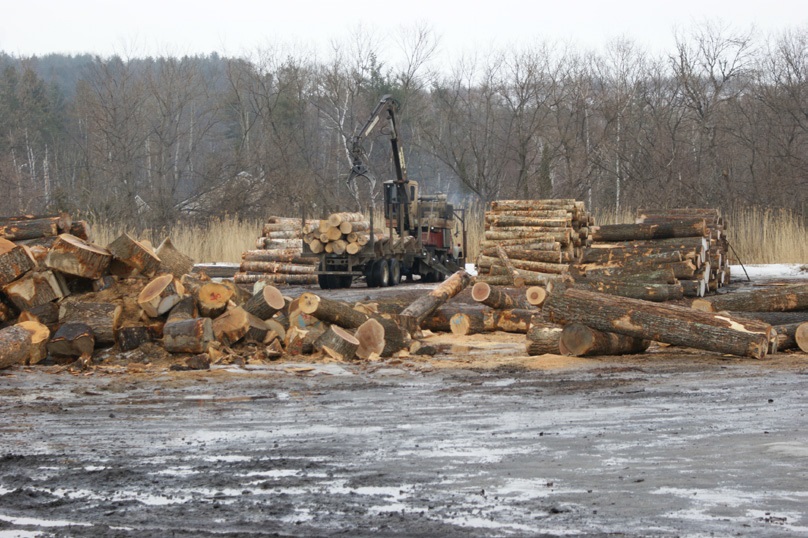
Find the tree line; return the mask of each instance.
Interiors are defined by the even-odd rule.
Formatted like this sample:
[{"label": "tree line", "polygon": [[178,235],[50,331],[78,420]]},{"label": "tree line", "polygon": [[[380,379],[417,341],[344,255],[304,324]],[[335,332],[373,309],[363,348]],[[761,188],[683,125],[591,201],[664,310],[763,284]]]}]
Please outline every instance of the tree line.
[{"label": "tree line", "polygon": [[559,43],[538,43],[469,54],[438,66],[439,39],[428,27],[414,27],[398,35],[399,61],[386,61],[383,45],[363,35],[335,45],[328,58],[277,48],[246,57],[199,56],[144,58],[52,55],[26,58],[0,54],[0,214],[38,213],[61,210],[138,227],[169,227],[180,219],[208,219],[226,214],[246,217],[365,208],[378,199],[382,180],[393,178],[389,139],[383,131],[364,142],[373,177],[347,183],[350,167],[349,142],[383,94],[392,94],[401,104],[398,120],[410,178],[418,180],[425,191],[449,193],[458,202],[479,207],[492,199],[568,197],[585,200],[591,208],[707,206],[727,210],[744,205],[786,208],[808,216],[808,27],[765,38],[706,22],[677,37],[674,51],[655,57],[626,38],[612,41],[599,52],[587,52]]}]

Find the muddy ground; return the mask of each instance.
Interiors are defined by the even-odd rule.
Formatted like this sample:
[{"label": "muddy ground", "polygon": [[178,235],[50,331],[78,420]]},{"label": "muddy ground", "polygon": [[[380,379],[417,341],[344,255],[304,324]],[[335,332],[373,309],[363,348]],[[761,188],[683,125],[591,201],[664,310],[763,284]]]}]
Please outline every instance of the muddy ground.
[{"label": "muddy ground", "polygon": [[524,356],[524,336],[497,334],[460,339],[438,334],[427,339],[439,352],[433,357],[412,356],[364,364],[349,364],[317,359],[308,362],[218,366],[207,372],[174,372],[161,361],[104,361],[85,373],[50,367],[16,368],[0,372],[0,538],[38,536],[509,536],[805,536],[808,529],[808,355],[780,353],[761,362],[657,345],[641,356],[587,359]]}]

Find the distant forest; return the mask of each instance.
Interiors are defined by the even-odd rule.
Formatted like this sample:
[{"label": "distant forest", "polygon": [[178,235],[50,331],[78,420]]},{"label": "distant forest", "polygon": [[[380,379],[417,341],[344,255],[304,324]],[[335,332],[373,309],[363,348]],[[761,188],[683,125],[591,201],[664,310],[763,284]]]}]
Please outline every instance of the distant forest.
[{"label": "distant forest", "polygon": [[402,104],[398,118],[410,178],[420,182],[425,192],[448,192],[457,201],[479,208],[492,199],[566,197],[585,200],[591,208],[707,206],[725,209],[748,205],[789,209],[808,216],[808,27],[765,38],[705,23],[678,37],[675,49],[656,58],[629,40],[615,40],[595,54],[557,43],[542,43],[481,52],[436,69],[437,38],[430,30],[414,29],[398,41],[404,60],[391,64],[371,41],[360,37],[336,46],[327,60],[304,53],[268,51],[250,58],[210,56],[137,58],[53,55],[23,58],[0,53],[0,215],[61,211],[138,227],[169,227],[180,219],[206,219],[226,215],[248,217],[364,208],[379,196],[382,181],[393,177],[389,138],[382,131],[364,144],[377,182],[346,183],[350,169],[348,145],[382,95],[391,94]]}]

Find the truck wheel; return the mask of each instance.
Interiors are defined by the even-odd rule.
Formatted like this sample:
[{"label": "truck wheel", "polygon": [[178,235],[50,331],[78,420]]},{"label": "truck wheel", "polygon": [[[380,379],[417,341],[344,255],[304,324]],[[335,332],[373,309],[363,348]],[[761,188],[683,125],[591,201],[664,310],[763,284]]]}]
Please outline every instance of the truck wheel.
[{"label": "truck wheel", "polygon": [[396,258],[391,258],[389,262],[389,270],[390,274],[389,283],[390,286],[394,286],[398,285],[401,281],[401,268],[399,260]]},{"label": "truck wheel", "polygon": [[331,289],[332,280],[331,275],[323,274],[319,274],[321,275],[317,275],[319,287],[324,290]]},{"label": "truck wheel", "polygon": [[389,285],[390,281],[390,268],[386,259],[380,259],[382,260],[377,260],[373,263],[372,272],[375,281],[379,287],[385,287]]},{"label": "truck wheel", "polygon": [[352,275],[343,275],[337,278],[339,278],[339,287],[342,288],[350,288],[352,284],[353,279]]}]

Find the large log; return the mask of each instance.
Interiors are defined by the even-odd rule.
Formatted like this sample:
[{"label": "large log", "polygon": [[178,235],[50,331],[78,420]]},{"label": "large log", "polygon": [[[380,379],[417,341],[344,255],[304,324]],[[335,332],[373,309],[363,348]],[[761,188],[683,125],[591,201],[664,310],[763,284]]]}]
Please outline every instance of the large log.
[{"label": "large log", "polygon": [[782,312],[737,312],[731,311],[727,313],[731,316],[757,320],[773,325],[798,324],[808,322],[808,310],[804,311]]},{"label": "large log", "polygon": [[119,350],[124,352],[136,349],[140,346],[148,342],[152,342],[156,339],[154,333],[150,326],[144,325],[132,325],[120,327],[115,330],[115,340]]},{"label": "large log", "polygon": [[599,331],[578,323],[572,323],[563,327],[559,342],[559,349],[562,355],[579,356],[618,355],[642,353],[648,349],[650,341],[614,333]]},{"label": "large log", "polygon": [[236,307],[226,312],[213,320],[213,325],[212,325],[214,336],[221,343],[228,346],[232,345],[245,337],[250,329],[251,324],[250,319],[251,315],[246,312],[242,307]]},{"label": "large log", "polygon": [[354,212],[341,212],[337,213],[333,213],[328,216],[327,221],[328,225],[332,227],[338,227],[341,223],[346,221],[351,222],[363,221],[367,220],[363,214]]},{"label": "large log", "polygon": [[63,278],[51,271],[44,271],[40,272],[30,272],[14,281],[1,287],[3,291],[11,302],[20,310],[28,310],[52,301],[60,299],[66,296],[68,292]]},{"label": "large log", "polygon": [[492,309],[486,311],[486,326],[490,326],[489,330],[525,334],[529,328],[531,319],[537,311],[530,309],[513,308],[515,309],[506,309],[502,310]]},{"label": "large log", "polygon": [[681,299],[683,298],[683,288],[681,284],[646,283],[638,282],[626,282],[615,280],[597,280],[586,279],[575,281],[574,288],[583,289],[602,293],[654,302],[663,302]]},{"label": "large log", "polygon": [[242,261],[239,268],[240,272],[256,272],[273,273],[296,274],[313,274],[317,268],[312,264],[308,264],[304,265],[295,263],[291,263],[264,261]]},{"label": "large log", "polygon": [[555,227],[560,227],[562,228],[571,226],[571,215],[567,215],[556,217],[534,217],[516,216],[505,213],[490,213],[484,217],[486,223],[491,229],[498,228],[527,227],[536,227],[540,228]]},{"label": "large log", "polygon": [[133,238],[127,233],[123,233],[106,247],[115,259],[134,269],[138,273],[148,277],[154,276],[161,264],[161,259],[155,254],[151,248]]},{"label": "large log", "polygon": [[759,322],[731,318],[727,316],[696,311],[690,308],[655,303],[576,289],[567,289],[561,293],[551,293],[542,310],[549,321],[562,324],[579,323],[606,332],[611,332],[648,340],[759,359],[763,358],[775,336],[770,325]]},{"label": "large log", "polygon": [[489,247],[482,249],[481,254],[490,257],[498,257],[498,249],[503,249],[506,254],[510,259],[550,263],[556,263],[569,262],[571,258],[568,253],[552,250],[548,251],[535,249],[528,249],[509,247],[505,247],[498,245],[494,247]]},{"label": "large log", "polygon": [[617,224],[594,227],[591,235],[595,242],[650,240],[689,237],[703,237],[709,234],[704,219],[696,218],[652,224]]},{"label": "large log", "polygon": [[576,272],[583,272],[588,275],[600,273],[607,276],[646,273],[658,270],[671,270],[675,278],[679,279],[686,278],[691,278],[695,275],[697,267],[690,260],[668,263],[661,267],[653,262],[644,264],[642,260],[626,260],[623,262],[614,262],[602,265],[594,264],[581,264],[576,266]]},{"label": "large log", "polygon": [[442,304],[459,293],[468,286],[471,280],[471,276],[463,270],[459,270],[427,294],[423,295],[417,299],[401,312],[401,316],[408,316],[414,318],[419,326],[427,316],[428,316]]},{"label": "large log", "polygon": [[28,247],[22,245],[18,245],[6,239],[0,238],[0,285],[5,285],[15,280],[34,268],[37,264],[36,260]]},{"label": "large log", "polygon": [[16,325],[0,329],[0,369],[7,368],[19,364],[24,364],[29,358],[31,354],[32,342],[32,336],[30,332],[24,328]]},{"label": "large log", "polygon": [[69,234],[62,234],[57,237],[46,258],[46,267],[68,274],[90,279],[97,279],[101,277],[109,266],[112,259],[111,253],[107,250],[82,240]]},{"label": "large log", "polygon": [[264,286],[242,305],[244,310],[260,319],[265,320],[272,318],[276,313],[284,309],[286,303],[282,294],[278,289],[270,285]]},{"label": "large log", "polygon": [[162,273],[172,273],[176,278],[180,278],[184,275],[192,272],[194,264],[194,260],[177,249],[173,244],[170,237],[166,237],[157,248],[155,252],[160,261],[158,271]]},{"label": "large log", "polygon": [[37,218],[14,220],[0,219],[0,237],[12,241],[17,241],[54,236],[59,232],[58,221],[59,217],[44,217]]},{"label": "large log", "polygon": [[532,318],[526,334],[526,351],[528,355],[560,354],[559,345],[560,338],[563,328],[559,325],[548,323],[537,315]]},{"label": "large log", "polygon": [[791,324],[774,325],[773,327],[777,334],[777,341],[776,352],[798,349],[799,347],[796,340],[796,333],[799,327],[803,323],[789,323]]},{"label": "large log", "polygon": [[563,245],[570,243],[571,239],[571,229],[560,229],[550,232],[537,231],[536,229],[528,229],[519,231],[513,230],[505,231],[489,230],[484,232],[484,239],[487,241],[494,241],[498,242],[505,241],[514,241],[510,244],[515,244],[533,242],[558,242]]},{"label": "large log", "polygon": [[799,349],[805,353],[808,353],[808,323],[801,323],[795,331],[795,340]]},{"label": "large log", "polygon": [[233,294],[233,290],[219,282],[207,282],[201,286],[194,294],[200,317],[216,318],[224,313]]},{"label": "large log", "polygon": [[95,344],[95,338],[91,329],[88,325],[81,323],[65,323],[60,326],[47,345],[48,352],[52,355],[74,357],[79,357],[85,360],[89,360],[92,355]]},{"label": "large log", "polygon": [[[628,259],[642,259],[659,263],[679,262],[684,258],[680,250],[653,248],[616,248],[612,249],[598,248],[588,248],[583,253],[579,261],[582,264],[590,263],[601,264],[624,261]],[[691,259],[695,259],[697,257],[695,249],[693,249]]]},{"label": "large log", "polygon": [[327,330],[314,341],[313,345],[316,350],[321,351],[338,360],[350,361],[354,359],[360,344],[359,340],[344,329],[336,325],[331,325]]},{"label": "large log", "polygon": [[484,282],[476,282],[472,288],[471,295],[474,300],[495,309],[511,309],[517,307],[517,302],[509,295],[499,287],[492,286]]},{"label": "large log", "polygon": [[202,353],[207,352],[210,344],[214,339],[212,327],[212,320],[209,318],[192,318],[188,319],[183,319],[166,323],[163,329],[163,346],[165,350],[171,353]]},{"label": "large log", "polygon": [[526,211],[561,209],[571,211],[575,210],[575,199],[542,199],[540,200],[498,200],[490,202],[490,210],[495,212]]},{"label": "large log", "polygon": [[757,289],[742,292],[740,291],[707,298],[693,300],[693,308],[707,312],[729,311],[770,312],[779,312],[808,310],[808,284],[796,284],[792,285]]},{"label": "large log", "polygon": [[273,284],[301,285],[312,284],[318,284],[317,275],[311,274],[284,274],[280,273],[274,274],[268,273],[246,272],[238,271],[233,278],[236,283],[243,284],[253,284],[261,281]]},{"label": "large log", "polygon": [[657,268],[651,267],[638,267],[634,266],[624,267],[608,267],[588,265],[571,265],[570,272],[572,276],[576,281],[583,280],[614,280],[622,282],[633,282],[637,283],[641,282],[667,284],[676,284],[678,280],[675,275],[674,268],[666,265]]},{"label": "large log", "polygon": [[382,356],[385,346],[385,330],[381,323],[376,319],[370,318],[356,329],[354,336],[359,341],[359,345],[356,351],[356,356],[361,359],[368,359],[375,355]]},{"label": "large log", "polygon": [[431,314],[427,316],[420,326],[423,329],[433,332],[451,332],[451,318],[456,314],[469,312],[473,314],[483,311],[483,308],[477,305],[451,303],[440,307]]},{"label": "large log", "polygon": [[688,251],[695,248],[699,251],[707,251],[710,247],[710,242],[708,238],[704,237],[685,237],[681,238],[677,238],[646,240],[626,241],[607,243],[594,243],[591,248],[596,249],[607,249],[614,248],[621,249],[668,248]]},{"label": "large log", "polygon": [[458,335],[471,335],[480,333],[486,330],[484,314],[482,310],[478,311],[463,312],[455,314],[450,318],[450,329],[453,334]]},{"label": "large log", "polygon": [[319,257],[303,257],[301,249],[297,249],[252,250],[245,251],[242,255],[242,260],[246,262],[272,262],[303,265],[319,265]]},{"label": "large log", "polygon": [[99,347],[115,345],[115,332],[118,327],[123,309],[121,305],[97,302],[81,302],[69,299],[62,302],[60,306],[59,319],[61,323],[82,323],[88,325],[91,329],[95,339],[95,345]]},{"label": "large log", "polygon": [[149,317],[158,317],[169,312],[182,298],[185,293],[183,284],[170,273],[159,275],[150,281],[141,291],[137,299],[137,303]]},{"label": "large log", "polygon": [[531,286],[526,290],[525,295],[527,303],[532,306],[539,308],[541,307],[546,299],[547,295],[547,291],[545,288],[538,286]]},{"label": "large log", "polygon": [[22,321],[15,325],[28,331],[31,336],[31,346],[29,354],[26,360],[26,364],[36,364],[47,357],[47,345],[50,339],[51,333],[50,329],[45,325],[37,321]]},{"label": "large log", "polygon": [[[548,274],[565,274],[569,272],[569,264],[537,262],[517,259],[510,259],[510,263],[514,268],[523,270]],[[497,258],[485,256],[479,256],[477,260],[477,266],[481,268],[487,268],[496,265],[502,265]]]}]

